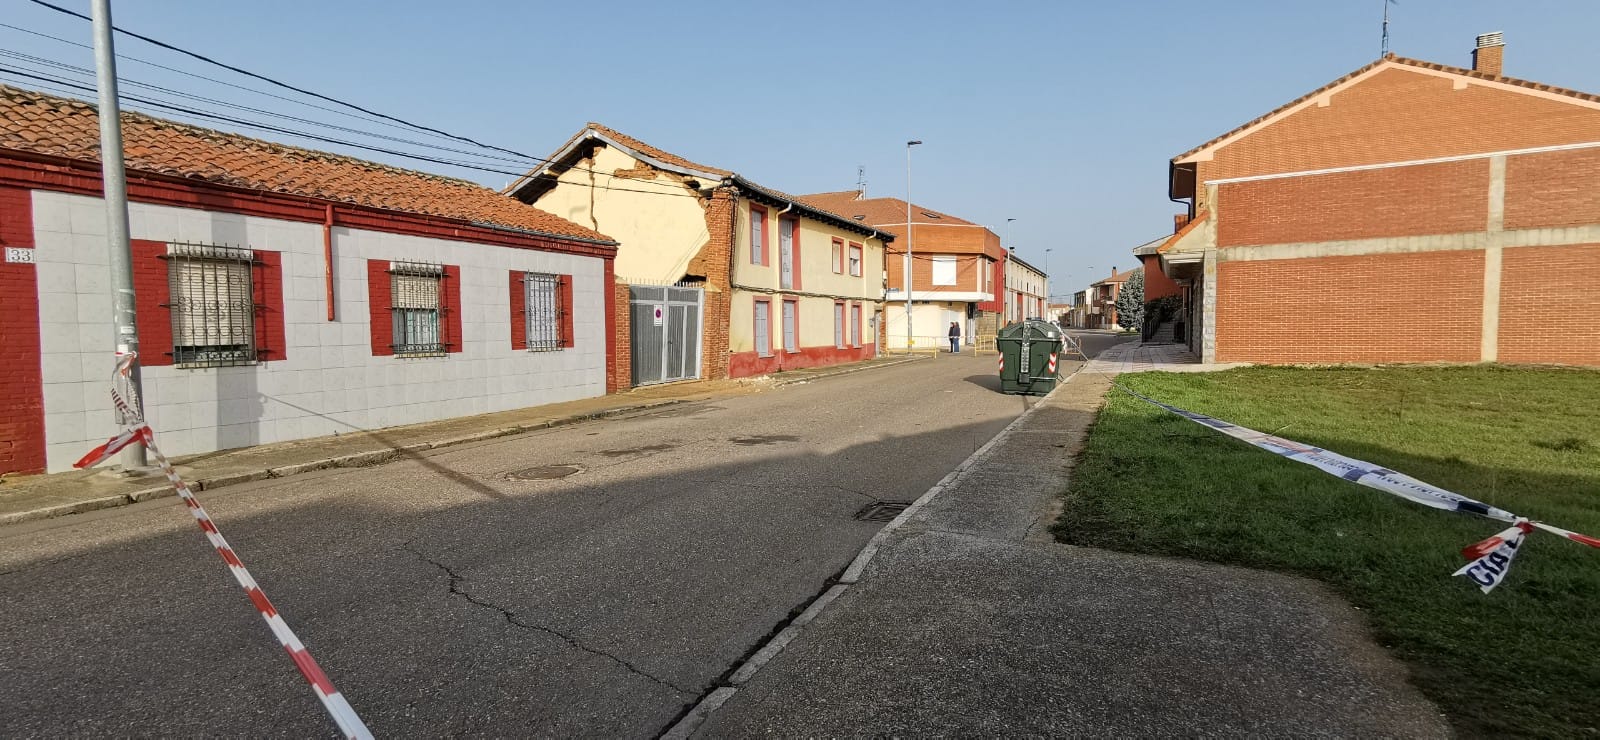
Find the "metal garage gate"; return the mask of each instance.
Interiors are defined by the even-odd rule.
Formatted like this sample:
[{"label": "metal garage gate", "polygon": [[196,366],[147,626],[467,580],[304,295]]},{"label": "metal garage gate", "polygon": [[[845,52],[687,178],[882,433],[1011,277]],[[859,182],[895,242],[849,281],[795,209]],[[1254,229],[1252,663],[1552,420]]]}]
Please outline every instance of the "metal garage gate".
[{"label": "metal garage gate", "polygon": [[633,385],[642,385],[698,378],[701,370],[701,327],[703,316],[703,289],[662,286],[630,286],[632,358]]}]

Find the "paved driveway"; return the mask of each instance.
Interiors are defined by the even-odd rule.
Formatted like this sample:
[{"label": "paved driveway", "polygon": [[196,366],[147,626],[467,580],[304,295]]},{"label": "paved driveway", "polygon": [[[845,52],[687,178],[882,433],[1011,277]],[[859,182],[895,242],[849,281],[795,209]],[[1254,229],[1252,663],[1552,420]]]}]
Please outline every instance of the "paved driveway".
[{"label": "paved driveway", "polygon": [[[911,501],[1009,422],[1031,401],[994,392],[993,357],[943,357],[815,382],[449,449],[418,459],[367,469],[325,471],[201,494],[220,527],[327,672],[378,735],[650,735],[660,732],[791,613],[821,591],[882,524],[856,516],[875,501]],[[6,688],[0,735],[125,734],[316,735],[333,727],[182,508],[172,499],[0,530],[0,622],[4,627],[0,682]],[[548,465],[578,471],[565,478],[516,480],[565,470],[530,470]]]}]

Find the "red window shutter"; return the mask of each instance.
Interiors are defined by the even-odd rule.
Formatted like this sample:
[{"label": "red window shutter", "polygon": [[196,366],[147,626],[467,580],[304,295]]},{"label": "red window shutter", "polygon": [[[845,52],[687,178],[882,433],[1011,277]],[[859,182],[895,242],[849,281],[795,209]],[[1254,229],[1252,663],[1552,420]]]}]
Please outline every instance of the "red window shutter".
[{"label": "red window shutter", "polygon": [[166,366],[174,364],[168,263],[165,257],[168,248],[165,242],[134,239],[131,243],[132,259],[132,274],[135,292],[136,323],[140,341],[138,362],[144,366]]},{"label": "red window shutter", "polygon": [[373,356],[384,356],[393,355],[392,287],[389,272],[390,263],[386,260],[369,260],[367,266],[371,344]]},{"label": "red window shutter", "polygon": [[254,329],[257,360],[264,362],[287,359],[281,260],[281,252],[254,250],[253,277]]},{"label": "red window shutter", "polygon": [[561,347],[575,347],[575,340],[573,324],[573,302],[572,279],[571,275],[559,275],[557,285],[559,309],[559,320]]},{"label": "red window shutter", "polygon": [[447,353],[459,353],[463,351],[464,341],[462,334],[463,319],[461,304],[461,290],[460,267],[452,265],[443,265],[444,275],[443,284],[444,312],[443,319],[446,334],[444,342]]},{"label": "red window shutter", "polygon": [[527,350],[527,332],[525,271],[510,271],[509,286],[510,309],[509,313],[510,323],[511,346],[513,350]]}]

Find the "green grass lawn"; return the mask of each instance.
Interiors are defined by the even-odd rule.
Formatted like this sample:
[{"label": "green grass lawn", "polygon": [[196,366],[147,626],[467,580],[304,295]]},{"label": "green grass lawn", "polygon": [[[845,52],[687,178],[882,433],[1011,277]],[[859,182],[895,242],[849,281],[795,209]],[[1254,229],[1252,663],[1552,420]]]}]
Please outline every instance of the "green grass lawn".
[{"label": "green grass lawn", "polygon": [[[1506,527],[1500,522],[1423,507],[1273,455],[1112,390],[1073,476],[1057,535],[1066,543],[1187,557],[1296,573],[1325,581],[1366,612],[1380,642],[1410,665],[1415,681],[1465,735],[1600,736],[1600,551],[1538,531],[1530,535],[1505,582],[1488,595],[1451,573],[1465,563],[1458,550]],[[1207,374],[1147,373],[1120,377],[1126,386],[1167,403],[1381,465],[1526,517],[1600,537],[1600,371],[1482,367],[1298,369],[1246,368]]]}]

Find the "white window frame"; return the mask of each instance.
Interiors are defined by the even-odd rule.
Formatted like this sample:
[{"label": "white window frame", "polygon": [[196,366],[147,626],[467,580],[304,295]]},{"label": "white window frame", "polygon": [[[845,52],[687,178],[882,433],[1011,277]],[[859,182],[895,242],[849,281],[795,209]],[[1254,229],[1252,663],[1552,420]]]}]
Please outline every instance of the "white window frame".
[{"label": "white window frame", "polygon": [[445,356],[447,348],[445,317],[445,274],[442,265],[430,263],[390,262],[392,341],[395,356],[422,357]]},{"label": "white window frame", "polygon": [[863,273],[864,253],[864,246],[852,243],[849,247],[849,274],[854,277],[861,277]]},{"label": "white window frame", "polygon": [[958,267],[957,256],[933,256],[931,260],[931,267],[930,284],[934,286],[958,286]]},{"label": "white window frame", "polygon": [[208,367],[256,364],[258,349],[255,345],[255,287],[254,252],[248,249],[210,245],[174,243],[167,246],[169,306],[173,345],[171,349],[174,365],[181,367]]}]

